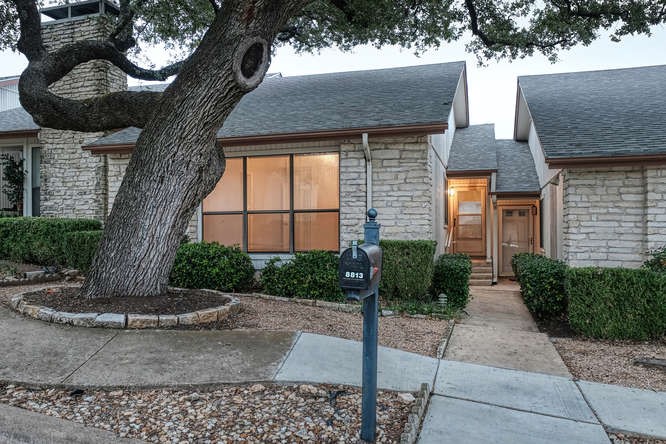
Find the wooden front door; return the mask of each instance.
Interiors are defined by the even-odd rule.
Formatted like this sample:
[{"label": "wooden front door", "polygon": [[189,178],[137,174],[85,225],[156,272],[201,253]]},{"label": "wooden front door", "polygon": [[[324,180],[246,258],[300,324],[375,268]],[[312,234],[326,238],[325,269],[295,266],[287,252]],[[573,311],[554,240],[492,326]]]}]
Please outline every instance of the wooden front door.
[{"label": "wooden front door", "polygon": [[531,207],[501,207],[500,230],[500,275],[512,275],[511,260],[514,254],[525,252],[533,252],[533,229],[532,222]]},{"label": "wooden front door", "polygon": [[455,194],[454,204],[455,220],[453,245],[455,253],[465,253],[471,256],[485,256],[485,208],[486,196],[485,187],[476,187],[457,190]]}]

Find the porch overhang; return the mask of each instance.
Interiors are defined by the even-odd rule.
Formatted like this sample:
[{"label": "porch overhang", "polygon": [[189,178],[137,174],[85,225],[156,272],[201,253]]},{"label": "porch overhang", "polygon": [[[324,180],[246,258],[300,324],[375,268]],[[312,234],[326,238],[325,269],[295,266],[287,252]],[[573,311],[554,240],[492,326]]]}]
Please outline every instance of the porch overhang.
[{"label": "porch overhang", "polygon": [[491,176],[492,174],[497,172],[497,170],[456,170],[450,171],[452,170],[447,170],[446,175],[447,177],[464,178],[476,178],[480,177]]},{"label": "porch overhang", "polygon": [[[246,146],[293,142],[303,142],[342,139],[353,137],[360,137],[364,132],[371,136],[394,136],[424,134],[424,135],[442,133],[447,130],[448,124],[444,122],[435,123],[382,127],[358,128],[324,131],[245,136],[231,137],[222,137],[217,139],[222,146]],[[132,152],[135,144],[97,145],[90,145],[81,147],[95,154],[126,154]]]}]

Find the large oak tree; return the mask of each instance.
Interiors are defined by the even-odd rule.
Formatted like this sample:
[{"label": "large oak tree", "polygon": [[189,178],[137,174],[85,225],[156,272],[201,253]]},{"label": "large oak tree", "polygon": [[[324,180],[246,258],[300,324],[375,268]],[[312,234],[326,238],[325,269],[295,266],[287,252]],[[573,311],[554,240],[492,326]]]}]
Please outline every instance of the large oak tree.
[{"label": "large oak tree", "polygon": [[[649,34],[652,27],[666,20],[666,1],[622,0],[516,0],[510,1],[462,0],[120,0],[120,12],[106,41],[79,41],[52,52],[47,51],[41,37],[39,6],[35,0],[0,0],[0,48],[16,48],[26,56],[29,63],[19,82],[20,102],[40,126],[59,129],[94,132],[133,126],[143,128],[107,222],[101,244],[83,288],[83,296],[92,297],[157,295],[164,292],[177,247],[200,201],[213,189],[225,170],[224,150],[216,143],[216,132],[243,96],[260,84],[268,68],[273,50],[280,44],[292,44],[297,50],[310,51],[333,45],[346,50],[360,44],[395,45],[421,50],[465,37],[480,58],[517,58],[540,52],[553,59],[560,50],[592,42],[601,30],[608,30],[614,40],[633,33]],[[80,64],[97,59],[108,61],[135,79],[162,80],[176,76],[164,92],[117,92],[82,101],[56,96],[48,88]],[[142,68],[129,56],[138,46],[157,43],[182,50],[183,60],[159,69]]]}]

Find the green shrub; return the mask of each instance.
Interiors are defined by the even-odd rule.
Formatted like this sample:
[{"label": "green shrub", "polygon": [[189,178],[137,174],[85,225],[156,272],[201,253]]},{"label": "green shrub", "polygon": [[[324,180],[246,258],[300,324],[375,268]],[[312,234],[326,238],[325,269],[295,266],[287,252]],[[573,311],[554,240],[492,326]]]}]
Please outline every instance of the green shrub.
[{"label": "green shrub", "polygon": [[464,309],[468,302],[469,298],[469,280],[472,270],[472,264],[471,259],[468,255],[462,254],[443,254],[437,258],[434,264],[434,269],[431,293],[435,299],[441,294],[446,294],[447,306],[454,309]]},{"label": "green shrub", "polygon": [[66,233],[81,231],[100,230],[102,225],[99,221],[87,219],[50,218],[42,217],[16,217],[12,218],[0,218],[0,259],[6,259],[18,262],[23,262],[41,265],[66,265],[66,258],[63,249]]},{"label": "green shrub", "polygon": [[338,258],[334,253],[322,251],[311,251],[306,253],[296,253],[293,259],[279,266],[280,258],[274,258],[268,261],[261,274],[261,281],[264,291],[269,294],[285,297],[293,297],[307,299],[315,299],[339,302],[343,302],[345,298],[339,286],[338,275]]},{"label": "green shrub", "polygon": [[569,322],[572,328],[583,335],[596,338],[646,340],[659,338],[666,334],[666,274],[644,269],[600,268],[572,268],[567,271],[566,288],[569,300]]},{"label": "green shrub", "polygon": [[567,299],[564,285],[567,266],[561,261],[534,254],[520,254],[514,256],[512,262],[521,290],[521,294],[528,309],[538,318],[544,319],[563,316],[566,312],[567,306]]},{"label": "green shrub", "polygon": [[186,288],[201,288],[232,292],[244,291],[252,287],[255,271],[249,256],[236,247],[227,247],[214,243],[189,243],[181,244],[177,252],[170,278],[170,284],[177,287]]},{"label": "green shrub", "polygon": [[95,230],[91,231],[83,231],[64,233],[64,244],[63,248],[65,259],[65,264],[70,267],[75,268],[86,273],[89,269],[100,242],[102,234],[102,230]]},{"label": "green shrub", "polygon": [[380,293],[383,299],[388,302],[401,301],[432,301],[429,291],[432,283],[433,271],[433,261],[435,252],[436,242],[425,240],[381,240],[380,243],[383,253],[382,275],[380,285]]},{"label": "green shrub", "polygon": [[666,272],[666,245],[662,246],[662,247],[649,251],[651,258],[644,262],[643,267],[657,272]]},{"label": "green shrub", "polygon": [[516,253],[518,254],[514,254],[511,260],[511,264],[513,273],[517,281],[518,281],[519,275],[518,269],[519,267],[519,263],[523,260],[529,260],[533,255],[533,253]]}]

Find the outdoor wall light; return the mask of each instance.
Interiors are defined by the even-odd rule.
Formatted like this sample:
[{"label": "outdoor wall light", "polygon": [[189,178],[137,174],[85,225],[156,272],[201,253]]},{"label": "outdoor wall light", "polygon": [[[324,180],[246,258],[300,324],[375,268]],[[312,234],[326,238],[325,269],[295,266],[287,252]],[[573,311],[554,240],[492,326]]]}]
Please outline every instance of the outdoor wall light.
[{"label": "outdoor wall light", "polygon": [[449,188],[448,192],[449,196],[453,196],[455,193],[455,189],[453,188]]}]

